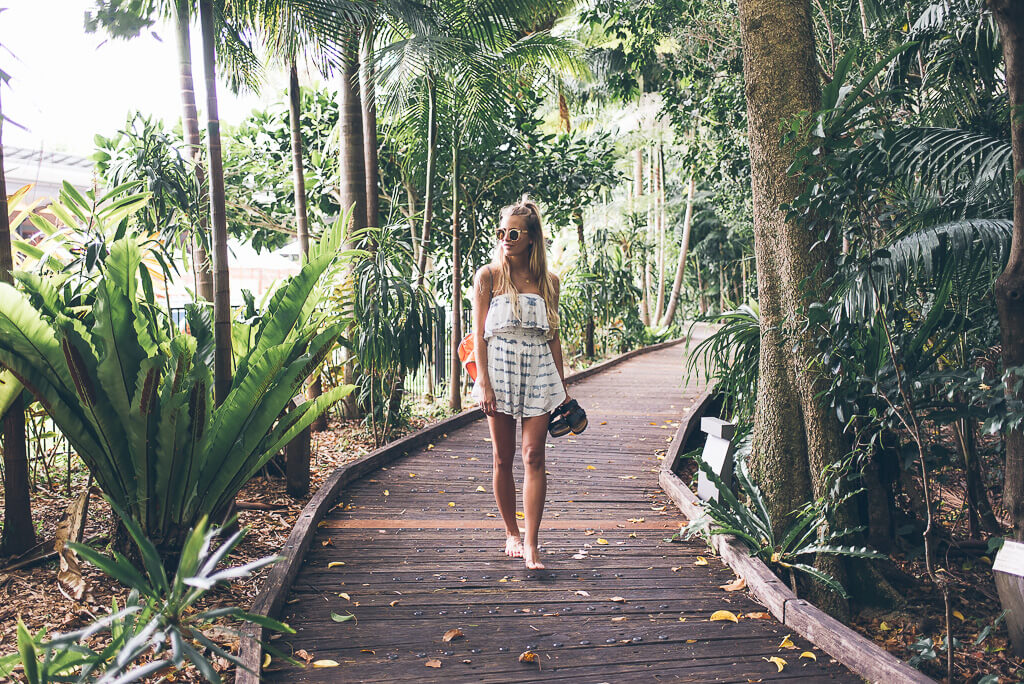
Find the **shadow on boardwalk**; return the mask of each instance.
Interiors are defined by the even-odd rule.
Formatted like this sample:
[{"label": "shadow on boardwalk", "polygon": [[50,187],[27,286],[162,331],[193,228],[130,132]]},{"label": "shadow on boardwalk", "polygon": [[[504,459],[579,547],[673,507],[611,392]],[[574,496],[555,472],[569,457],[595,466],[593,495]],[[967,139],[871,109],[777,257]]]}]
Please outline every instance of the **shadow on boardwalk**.
[{"label": "shadow on boardwalk", "polygon": [[[660,461],[697,389],[682,387],[683,345],[638,356],[574,386],[571,393],[588,409],[590,427],[582,436],[548,440],[548,501],[541,537],[547,571],[530,571],[502,554],[504,537],[491,491],[487,422],[480,420],[349,486],[322,524],[288,597],[283,616],[299,633],[274,641],[283,650],[304,650],[315,659],[335,660],[339,667],[301,670],[276,661],[264,672],[263,681],[292,682],[425,681],[442,679],[471,682],[570,680],[593,682],[662,681],[765,681],[783,679],[861,681],[821,652],[794,636],[798,650],[779,650],[787,631],[772,619],[742,619],[737,623],[708,620],[714,611],[724,609],[739,615],[764,610],[741,592],[727,593],[718,587],[735,578],[718,559],[709,557],[707,565],[696,565],[699,556],[709,556],[702,543],[664,542],[685,521],[657,485]],[[536,651],[540,665],[518,663],[520,652]],[[465,636],[444,644],[442,636],[457,627]],[[355,620],[335,623],[330,614],[355,615]],[[814,651],[818,661],[797,658],[805,650]],[[782,673],[767,657],[785,658]],[[521,485],[521,463],[516,463],[516,478]],[[426,665],[440,660],[439,670]]]}]

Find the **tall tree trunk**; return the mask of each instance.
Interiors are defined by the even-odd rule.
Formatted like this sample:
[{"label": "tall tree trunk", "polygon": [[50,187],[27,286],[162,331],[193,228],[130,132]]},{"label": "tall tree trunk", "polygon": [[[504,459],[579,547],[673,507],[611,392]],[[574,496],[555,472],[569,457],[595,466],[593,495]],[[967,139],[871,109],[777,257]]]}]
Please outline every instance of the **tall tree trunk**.
[{"label": "tall tree trunk", "polygon": [[657,292],[655,313],[652,319],[656,325],[663,317],[665,301],[664,295],[665,287],[665,267],[666,253],[664,195],[664,164],[663,148],[660,142],[656,147],[654,158],[655,169],[654,176],[655,216],[657,240]]},{"label": "tall tree trunk", "polygon": [[[193,79],[190,32],[191,14],[187,0],[177,0],[175,5],[180,76],[180,88],[183,111],[183,137],[188,154],[194,165],[194,171],[200,188],[206,188],[204,168],[201,157],[201,142]],[[211,303],[214,298],[213,278],[209,255],[205,247],[208,236],[208,212],[204,209],[200,214],[199,225],[193,228],[191,239],[193,268],[196,290],[203,299]]]},{"label": "tall tree trunk", "polygon": [[558,93],[559,97],[559,112],[560,124],[564,129],[565,133],[571,133],[571,120],[567,102],[564,94],[560,88]]},{"label": "tall tree trunk", "polygon": [[692,175],[688,182],[687,205],[684,218],[683,231],[680,247],[679,260],[672,290],[665,315],[661,322],[662,327],[667,327],[673,324],[677,307],[679,302],[685,270],[685,266],[691,232],[693,209],[693,201],[695,190],[695,181]]},{"label": "tall tree trunk", "polygon": [[360,96],[362,107],[362,113],[366,198],[366,225],[376,227],[380,226],[379,207],[379,168],[378,155],[376,99],[374,78],[375,72],[373,49],[374,31],[372,25],[364,29],[360,50]]},{"label": "tall tree trunk", "polygon": [[437,110],[436,95],[436,87],[432,73],[428,68],[427,77],[427,100],[428,116],[426,157],[424,207],[422,221],[422,231],[420,241],[420,252],[417,271],[417,287],[422,286],[425,276],[427,262],[430,251],[431,230],[433,214],[433,191],[436,162],[437,146],[437,134],[436,114]]},{"label": "tall tree trunk", "polygon": [[461,259],[460,248],[458,180],[459,176],[459,139],[456,133],[452,150],[452,182],[451,187],[452,209],[452,263],[453,267],[452,282],[453,289],[452,304],[452,337],[449,404],[451,409],[455,411],[461,410],[461,364],[458,353],[458,346],[462,339],[461,292]]},{"label": "tall tree trunk", "polygon": [[[358,230],[366,227],[366,175],[364,153],[361,101],[359,87],[359,53],[358,34],[352,34],[348,40],[344,67],[341,72],[338,94],[339,100],[340,134],[340,157],[339,161],[340,181],[339,192],[341,207],[352,210],[350,230]],[[357,392],[352,392],[343,401],[344,413],[347,418],[357,418],[360,414]],[[344,381],[351,384],[355,379],[354,360],[345,352]]]},{"label": "tall tree trunk", "polygon": [[199,5],[203,50],[205,83],[207,99],[207,125],[209,172],[214,277],[215,389],[215,400],[218,405],[222,403],[230,390],[232,369],[231,321],[225,198],[219,116],[218,109],[212,0],[200,0]]},{"label": "tall tree trunk", "polygon": [[698,306],[700,315],[704,317],[707,313],[708,307],[700,263],[696,261],[695,265],[695,269],[697,280],[697,286],[699,295],[698,300]]},{"label": "tall tree trunk", "polygon": [[[577,230],[577,235],[580,252],[580,258],[583,265],[584,271],[589,272],[590,268],[585,238],[583,212],[581,208],[576,208],[573,213],[573,217]],[[593,358],[595,354],[594,336],[595,330],[595,325],[592,304],[588,304],[588,316],[584,326],[584,353],[587,358]]]},{"label": "tall tree trunk", "polygon": [[[1024,5],[1018,0],[989,0],[989,4],[1000,30],[1011,116],[1012,153],[1014,169],[1014,190],[1013,233],[1009,258],[1006,268],[996,281],[994,289],[1000,323],[1002,342],[1002,357],[1004,369],[1024,367],[1024,181],[1021,176],[1024,171]],[[1024,426],[1006,430],[1006,460],[1003,501],[1004,505],[1011,513],[1015,538],[1024,542]],[[1007,399],[1024,400],[1024,384],[1017,392],[1013,392],[1008,382]]]},{"label": "tall tree trunk", "polygon": [[[0,539],[0,552],[4,555],[16,555],[24,552],[35,544],[35,533],[32,518],[29,479],[29,468],[26,444],[24,407],[20,393],[2,417],[4,481],[4,497],[5,501],[3,530]],[[3,111],[0,104],[0,282],[13,285],[13,260],[2,141]]]}]

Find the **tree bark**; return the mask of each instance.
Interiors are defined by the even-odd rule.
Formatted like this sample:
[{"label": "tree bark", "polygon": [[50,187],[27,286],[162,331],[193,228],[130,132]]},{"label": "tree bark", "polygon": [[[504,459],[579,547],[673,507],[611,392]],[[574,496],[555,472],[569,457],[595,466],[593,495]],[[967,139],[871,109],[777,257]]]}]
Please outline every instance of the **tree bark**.
[{"label": "tree bark", "polygon": [[451,187],[452,207],[452,284],[453,288],[452,303],[452,335],[449,406],[454,411],[461,411],[461,364],[458,352],[458,347],[462,337],[461,296],[461,262],[459,224],[459,206],[458,185],[459,163],[459,140],[456,134],[452,151],[452,183]]},{"label": "tree bark", "polygon": [[427,132],[424,207],[422,221],[422,229],[420,241],[420,251],[417,272],[417,287],[422,286],[425,276],[428,257],[429,257],[433,211],[433,189],[435,172],[437,148],[436,121],[436,88],[432,73],[428,69],[427,76],[427,95],[428,119]]},{"label": "tree bark", "polygon": [[559,88],[559,112],[560,124],[564,129],[565,133],[571,133],[571,120],[567,102],[563,92]]},{"label": "tree bark", "polygon": [[362,108],[362,115],[366,197],[366,225],[376,227],[380,226],[379,205],[379,168],[378,155],[376,99],[374,78],[375,72],[373,49],[374,31],[372,25],[364,29],[360,50],[360,96]]},{"label": "tree bark", "polygon": [[661,322],[662,327],[667,327],[673,324],[677,307],[679,302],[683,280],[685,273],[685,266],[691,232],[693,209],[693,201],[695,190],[695,181],[692,175],[688,182],[687,205],[684,218],[683,233],[680,245],[680,255],[672,290],[665,315]]},{"label": "tree bark", "polygon": [[[12,403],[2,418],[4,479],[4,522],[0,546],[0,553],[10,556],[22,553],[35,545],[35,532],[32,519],[29,480],[29,469],[26,440],[24,406],[20,395]],[[0,282],[13,285],[13,259],[3,152],[2,134],[3,122],[2,105],[0,105]]]},{"label": "tree bark", "polygon": [[663,148],[660,142],[654,150],[654,171],[653,178],[655,206],[655,221],[657,240],[657,292],[655,312],[651,320],[656,324],[663,318],[665,302],[664,294],[665,284],[666,240],[664,201],[664,164]]},{"label": "tree bark", "polygon": [[[1024,5],[1015,0],[989,0],[989,4],[1000,30],[1011,116],[1012,153],[1015,179],[1014,188],[1013,233],[1009,258],[1005,270],[995,282],[994,291],[999,316],[1002,341],[1003,370],[1024,366],[1024,183],[1020,175],[1024,170]],[[1024,541],[1024,428],[1006,429],[1006,459],[1003,504],[1011,512],[1015,540]],[[1024,400],[1024,383],[1019,391],[1013,392],[1011,381],[1006,388],[1007,399]]]},{"label": "tree bark", "polygon": [[[205,175],[201,157],[201,142],[193,79],[190,31],[191,14],[187,0],[177,0],[175,5],[180,74],[180,88],[183,111],[183,137],[188,154],[194,165],[194,171],[199,187],[205,189],[206,185]],[[192,241],[192,256],[196,290],[203,299],[212,303],[214,296],[213,278],[209,255],[205,247],[209,228],[207,216],[207,212],[204,208],[200,215],[199,224],[193,228]]]},{"label": "tree bark", "polygon": [[212,0],[199,0],[199,7],[203,48],[205,84],[207,99],[207,125],[210,195],[214,275],[215,391],[215,402],[220,406],[231,389],[232,361],[230,289],[228,266],[226,212],[219,116],[218,109]]},{"label": "tree bark", "polygon": [[[584,230],[584,225],[583,212],[581,208],[576,208],[573,213],[573,218],[576,225],[580,254],[580,258],[585,272],[589,272],[590,268]],[[591,304],[588,308],[588,316],[584,326],[584,355],[588,358],[593,358],[595,354],[595,347],[594,340],[595,326],[593,310]]]},{"label": "tree bark", "polygon": [[[358,35],[351,35],[349,39],[339,85],[340,155],[339,163],[340,175],[339,191],[341,207],[353,210],[349,230],[358,230],[366,227],[366,180],[362,120],[362,110],[359,86],[359,60]],[[352,392],[343,401],[344,415],[348,418],[357,418],[361,413],[356,392]],[[351,383],[355,381],[354,361],[347,352],[342,352],[345,357],[344,383]]]}]

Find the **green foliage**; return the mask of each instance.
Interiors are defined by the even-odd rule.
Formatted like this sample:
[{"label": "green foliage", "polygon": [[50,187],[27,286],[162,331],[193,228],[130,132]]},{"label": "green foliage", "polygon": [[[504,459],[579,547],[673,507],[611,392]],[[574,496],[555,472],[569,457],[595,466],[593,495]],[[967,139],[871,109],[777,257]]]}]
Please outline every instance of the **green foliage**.
[{"label": "green foliage", "polygon": [[289,411],[291,400],[333,347],[345,326],[338,321],[321,327],[321,317],[313,314],[318,301],[312,294],[335,257],[322,255],[304,266],[273,295],[247,353],[238,358],[230,393],[215,407],[212,392],[213,333],[208,310],[193,305],[188,309],[189,333],[178,332],[157,304],[138,237],[130,235],[115,239],[97,267],[98,274],[88,310],[79,309],[60,287],[65,277],[17,273],[20,289],[0,284],[0,363],[10,370],[43,405],[110,498],[140,524],[146,535],[162,547],[179,548],[185,531],[203,517],[223,510],[241,487],[260,467],[334,402],[352,390],[350,386],[336,388]]},{"label": "green foliage", "polygon": [[[83,629],[47,638],[45,630],[32,635],[19,619],[17,635],[17,653],[0,658],[0,675],[8,677],[19,664],[27,684],[47,684],[51,682],[137,682],[172,667],[181,669],[190,662],[207,682],[218,683],[222,681],[212,661],[220,657],[242,668],[246,667],[237,656],[219,645],[203,632],[216,624],[219,630],[241,638],[242,631],[223,624],[224,619],[253,623],[272,630],[295,634],[289,626],[264,616],[250,614],[235,606],[198,610],[194,605],[212,590],[231,581],[247,578],[256,570],[281,559],[269,556],[240,566],[217,569],[243,539],[248,529],[240,530],[211,549],[222,530],[210,527],[206,517],[201,518],[186,538],[174,576],[168,576],[158,550],[129,515],[108,499],[126,526],[143,562],[143,568],[134,567],[120,552],[109,557],[81,544],[68,543],[70,548],[99,569],[132,590],[123,609],[113,600],[109,614],[99,618]],[[97,638],[105,644],[101,650],[93,650]]]},{"label": "green foliage", "polygon": [[759,308],[755,301],[741,306],[736,310],[709,317],[708,321],[718,325],[717,329],[689,352],[687,359],[687,384],[692,376],[699,380],[702,374],[707,385],[712,386],[724,397],[723,414],[752,418],[756,399],[760,351],[760,329]]},{"label": "green foliage", "polygon": [[749,439],[738,451],[735,463],[735,475],[740,493],[747,500],[744,504],[705,462],[697,458],[698,466],[715,485],[719,493],[719,499],[704,502],[704,515],[688,524],[683,533],[687,538],[698,533],[704,535],[731,534],[743,542],[755,556],[774,568],[788,571],[792,583],[794,571],[801,572],[848,599],[846,591],[833,576],[810,564],[817,554],[861,558],[878,558],[884,555],[867,548],[839,544],[843,539],[861,531],[863,527],[836,529],[831,516],[861,490],[841,494],[842,468],[833,468],[828,475],[828,495],[793,510],[789,526],[778,535],[774,531],[777,527],[769,515],[768,506],[760,489],[749,476],[744,455],[749,449]]}]

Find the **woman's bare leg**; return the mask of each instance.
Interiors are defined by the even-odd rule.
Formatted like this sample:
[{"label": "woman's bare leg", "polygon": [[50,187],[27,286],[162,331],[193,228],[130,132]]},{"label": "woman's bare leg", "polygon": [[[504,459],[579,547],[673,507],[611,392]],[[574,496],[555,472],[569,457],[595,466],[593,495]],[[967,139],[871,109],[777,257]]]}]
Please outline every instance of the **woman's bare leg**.
[{"label": "woman's bare leg", "polygon": [[488,422],[492,441],[493,461],[492,487],[499,512],[505,525],[506,535],[505,554],[517,558],[523,556],[523,545],[516,517],[516,492],[512,469],[516,449],[515,418],[506,414],[499,413],[488,417]]},{"label": "woman's bare leg", "polygon": [[540,416],[524,417],[522,422],[523,438],[523,454],[525,475],[524,480],[524,509],[526,526],[524,550],[524,559],[528,569],[543,569],[544,565],[540,560],[538,537],[546,496],[545,450],[549,415],[545,414]]}]

